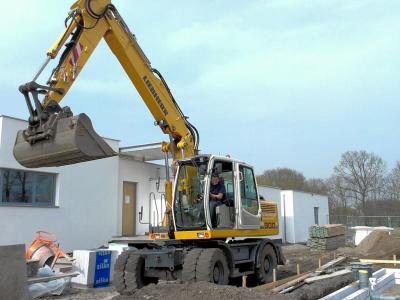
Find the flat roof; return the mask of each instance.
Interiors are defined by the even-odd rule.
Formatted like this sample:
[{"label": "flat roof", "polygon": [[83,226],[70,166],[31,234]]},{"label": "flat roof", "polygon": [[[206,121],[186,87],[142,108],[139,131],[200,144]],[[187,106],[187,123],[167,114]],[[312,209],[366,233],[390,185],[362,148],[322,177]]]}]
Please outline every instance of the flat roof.
[{"label": "flat roof", "polygon": [[149,144],[145,144],[126,147],[122,147],[119,149],[119,153],[121,157],[126,157],[131,158],[135,160],[147,162],[145,161],[152,161],[163,160],[165,156],[161,149],[161,143],[151,143]]},{"label": "flat roof", "polygon": [[[26,123],[27,123],[29,122],[25,119],[14,117],[6,115],[0,115],[0,118],[12,119],[13,120],[20,121]],[[104,139],[110,140],[118,142],[122,141],[121,140],[113,138],[112,138],[101,136]]]}]

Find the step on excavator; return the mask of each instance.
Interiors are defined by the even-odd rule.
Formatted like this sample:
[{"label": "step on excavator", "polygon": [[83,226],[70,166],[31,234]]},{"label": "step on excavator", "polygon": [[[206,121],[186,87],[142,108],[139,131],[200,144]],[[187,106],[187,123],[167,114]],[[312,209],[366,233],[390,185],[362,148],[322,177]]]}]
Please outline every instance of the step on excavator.
[{"label": "step on excavator", "polygon": [[[276,203],[260,200],[253,168],[248,164],[231,158],[199,153],[199,133],[183,113],[160,72],[153,67],[111,0],[78,0],[72,5],[65,21],[65,30],[47,53],[47,58],[32,81],[20,86],[19,90],[24,96],[29,112],[28,127],[17,134],[14,150],[15,159],[24,167],[31,168],[64,166],[118,155],[95,131],[87,114],[74,115],[69,107],[61,107],[60,103],[78,77],[99,42],[104,39],[120,63],[155,119],[155,123],[170,140],[161,144],[165,157],[166,179],[165,188],[166,210],[163,223],[165,231],[151,232],[147,239],[129,241],[129,250],[124,251],[117,259],[114,270],[114,285],[121,294],[131,294],[143,286],[160,280],[207,281],[219,284],[227,284],[243,276],[248,276],[248,282],[262,284],[272,280],[273,269],[285,262],[280,245],[271,238],[279,233],[279,224]],[[37,80],[50,61],[59,57],[58,63],[52,71],[46,84],[38,84]],[[214,195],[211,181],[215,181],[224,188]]]}]

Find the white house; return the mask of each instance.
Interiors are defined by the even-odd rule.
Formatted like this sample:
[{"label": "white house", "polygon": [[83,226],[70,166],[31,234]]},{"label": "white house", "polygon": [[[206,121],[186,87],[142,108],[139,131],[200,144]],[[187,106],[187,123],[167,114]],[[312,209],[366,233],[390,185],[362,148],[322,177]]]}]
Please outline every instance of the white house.
[{"label": "white house", "polygon": [[[23,243],[28,244],[34,237],[36,231],[41,230],[53,233],[57,236],[62,248],[66,250],[94,248],[104,244],[114,236],[142,235],[149,229],[148,220],[155,225],[162,217],[161,199],[164,188],[165,168],[161,165],[146,162],[163,159],[159,144],[123,148],[119,150],[119,140],[105,139],[115,151],[120,152],[119,156],[69,166],[54,168],[26,169],[13,158],[13,148],[17,131],[26,128],[27,124],[24,120],[0,115],[0,229],[0,245]],[[143,206],[143,218],[141,222],[138,216]]]},{"label": "white house", "polygon": [[[161,223],[165,206],[163,199],[164,195],[165,170],[164,165],[153,163],[164,159],[159,144],[153,144],[120,148],[118,140],[104,139],[119,155],[114,157],[67,166],[54,168],[26,169],[14,159],[13,150],[16,135],[18,130],[27,128],[27,121],[0,115],[0,245],[23,243],[28,244],[34,237],[36,231],[42,230],[55,234],[64,250],[96,248],[109,241],[112,237],[142,235],[149,230],[150,224],[154,226]],[[305,242],[308,236],[308,226],[315,223],[323,224],[328,223],[328,197],[293,191],[282,191],[276,188],[259,186],[259,193],[265,200],[277,202],[278,206],[280,234],[271,238],[283,240],[290,243]],[[141,212],[142,218],[138,218]]]},{"label": "white house", "polygon": [[266,201],[272,201],[277,203],[279,218],[279,235],[275,236],[276,239],[282,239],[283,242],[290,243],[302,243],[306,242],[309,236],[308,230],[311,225],[316,224],[322,225],[329,224],[329,209],[327,196],[291,190],[281,190],[277,188],[262,186],[258,187],[259,194],[263,196]]},{"label": "white house", "polygon": [[329,208],[327,196],[297,191],[285,190],[281,192],[281,210],[284,217],[283,238],[287,243],[299,243],[306,242],[309,236],[308,229],[310,226],[315,224],[322,225],[329,224]]}]

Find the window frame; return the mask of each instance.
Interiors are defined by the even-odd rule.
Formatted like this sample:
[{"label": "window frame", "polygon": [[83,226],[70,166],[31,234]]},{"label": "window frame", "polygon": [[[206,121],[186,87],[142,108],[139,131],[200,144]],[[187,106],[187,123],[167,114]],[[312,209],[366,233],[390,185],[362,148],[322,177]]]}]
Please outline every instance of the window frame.
[{"label": "window frame", "polygon": [[[240,175],[239,178],[239,190],[241,201],[241,208],[248,213],[254,216],[258,215],[259,205],[259,196],[257,186],[256,179],[253,168],[252,168],[247,165],[243,164],[239,164],[238,169],[240,174],[241,173],[242,173],[241,178],[242,176],[242,180],[240,180]],[[244,169],[250,170],[251,173],[253,178],[252,183],[253,181],[253,186],[255,193],[255,197],[256,198],[252,199],[246,197],[242,197],[242,184],[245,184],[246,177],[244,173]],[[258,207],[257,213],[255,214],[254,214],[246,209],[243,208],[243,199],[254,201],[257,201]],[[245,186],[244,188],[244,193],[245,191]]]},{"label": "window frame", "polygon": [[[49,208],[57,208],[56,201],[57,178],[57,174],[48,172],[34,171],[19,169],[0,167],[0,206],[28,207]],[[32,202],[27,203],[21,202],[3,202],[3,179],[4,181],[3,175],[4,171],[21,172],[32,174]],[[51,188],[51,201],[47,203],[39,202],[36,201],[36,190],[37,179],[38,175],[52,176],[53,180]]]}]

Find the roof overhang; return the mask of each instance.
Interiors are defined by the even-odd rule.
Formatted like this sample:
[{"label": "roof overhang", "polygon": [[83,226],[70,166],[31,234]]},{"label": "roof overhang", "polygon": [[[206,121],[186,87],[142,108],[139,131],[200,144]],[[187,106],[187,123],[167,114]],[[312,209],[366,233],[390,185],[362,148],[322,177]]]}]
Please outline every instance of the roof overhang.
[{"label": "roof overhang", "polygon": [[148,144],[132,146],[128,147],[123,147],[119,149],[119,154],[121,157],[125,157],[144,162],[153,161],[163,160],[165,156],[161,149],[161,143],[151,143],[153,144]]}]

